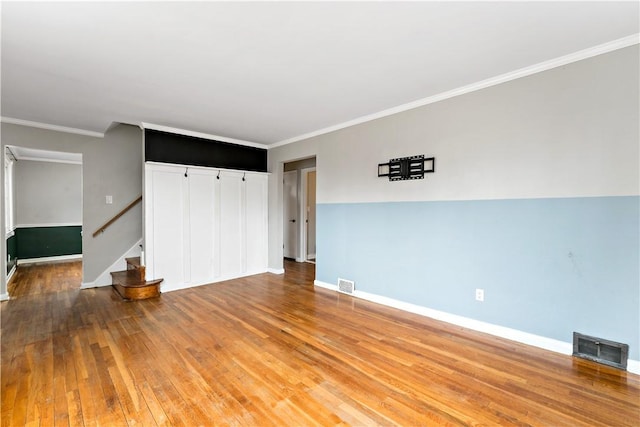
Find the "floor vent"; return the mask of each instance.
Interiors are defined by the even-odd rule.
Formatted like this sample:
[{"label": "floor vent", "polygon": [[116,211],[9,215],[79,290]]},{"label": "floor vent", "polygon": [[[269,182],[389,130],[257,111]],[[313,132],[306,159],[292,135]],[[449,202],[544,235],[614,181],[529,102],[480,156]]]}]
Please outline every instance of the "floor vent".
[{"label": "floor vent", "polygon": [[619,343],[599,338],[589,336],[574,332],[573,337],[573,355],[579,357],[625,370],[627,367],[628,351],[629,347],[628,344]]},{"label": "floor vent", "polygon": [[354,292],[355,286],[353,281],[343,279],[339,278],[338,281],[338,291],[344,293],[351,294]]}]

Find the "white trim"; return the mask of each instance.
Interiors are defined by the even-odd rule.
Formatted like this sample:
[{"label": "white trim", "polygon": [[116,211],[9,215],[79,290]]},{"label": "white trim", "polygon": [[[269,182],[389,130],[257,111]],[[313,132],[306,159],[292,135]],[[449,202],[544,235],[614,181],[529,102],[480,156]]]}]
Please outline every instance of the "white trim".
[{"label": "white trim", "polygon": [[629,359],[627,362],[627,371],[636,374],[640,375],[640,361]]},{"label": "white trim", "polygon": [[268,268],[267,271],[269,273],[279,275],[284,274],[285,271],[284,268],[274,269],[276,268]]},{"label": "white trim", "polygon": [[159,125],[143,122],[139,125],[141,129],[148,129],[171,133],[175,134],[195,137],[240,145],[264,149],[268,149],[267,145],[259,143],[231,138],[211,134],[181,129],[167,126]]},{"label": "white trim", "polygon": [[317,280],[314,280],[314,286],[316,286],[330,290],[336,291],[337,293],[338,289],[338,286],[321,281]]},{"label": "white trim", "polygon": [[82,254],[75,254],[71,255],[53,256],[48,257],[44,257],[24,259],[18,259],[17,264],[18,265],[26,264],[31,263],[40,263],[49,262],[62,261],[71,260],[82,259]]},{"label": "white trim", "polygon": [[38,128],[67,133],[76,134],[87,136],[100,138],[104,138],[104,133],[74,128],[55,125],[31,121],[19,119],[8,117],[1,117],[0,121],[4,123],[13,124]]},{"label": "white trim", "polygon": [[17,262],[12,268],[8,274],[6,278],[6,282],[8,285],[10,281],[17,269],[16,266],[17,266]]},{"label": "white trim", "polygon": [[92,282],[82,282],[81,289],[93,288],[97,287],[112,286],[111,274],[109,273],[126,269],[126,263],[125,258],[140,256],[141,252],[140,246],[142,243],[142,239],[140,239],[106,269]]},{"label": "white trim", "polygon": [[5,301],[9,300],[9,296],[8,293],[2,293],[4,294],[0,294],[0,301]]},{"label": "white trim", "polygon": [[300,185],[299,194],[300,196],[298,202],[300,211],[299,218],[301,218],[299,226],[300,227],[299,232],[300,248],[299,253],[303,262],[307,261],[309,257],[307,253],[308,245],[308,214],[307,210],[308,200],[308,193],[307,189],[308,185],[308,173],[316,171],[316,166],[300,169]]},{"label": "white trim", "polygon": [[[448,313],[370,293],[355,290],[351,296],[405,311],[417,314],[455,325],[536,347],[566,355],[570,355],[574,352],[572,343],[562,341],[484,322],[469,318]],[[627,370],[633,373],[640,374],[640,361],[628,360]],[[314,280],[314,285],[323,288],[338,292],[338,286],[317,280]]]},{"label": "white trim", "polygon": [[19,224],[14,227],[14,229],[21,228],[30,228],[51,227],[59,227],[78,226],[82,226],[82,223],[49,223],[47,224]]},{"label": "white trim", "polygon": [[15,234],[15,228],[13,229],[8,231],[5,236],[5,240],[9,239],[9,238],[14,236]]},{"label": "white trim", "polygon": [[34,161],[52,163],[58,163],[69,164],[82,165],[82,160],[78,161],[72,160],[68,160],[44,158],[30,157],[26,156],[22,156],[18,160],[23,161],[21,160]]},{"label": "white trim", "polygon": [[545,71],[616,50],[631,46],[640,43],[640,32],[636,34],[569,54],[564,56],[539,63],[464,86],[448,91],[364,116],[345,122],[280,141],[268,146],[269,149],[275,148],[349,127],[399,113],[472,92]]}]

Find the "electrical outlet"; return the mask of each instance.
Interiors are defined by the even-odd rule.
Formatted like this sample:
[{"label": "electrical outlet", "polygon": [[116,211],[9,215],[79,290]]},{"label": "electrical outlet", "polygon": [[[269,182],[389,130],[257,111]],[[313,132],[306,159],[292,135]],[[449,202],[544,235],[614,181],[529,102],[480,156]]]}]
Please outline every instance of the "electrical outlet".
[{"label": "electrical outlet", "polygon": [[105,195],[105,200],[106,204],[111,204],[113,203],[113,199],[111,195],[107,195],[106,197]]},{"label": "electrical outlet", "polygon": [[483,302],[484,300],[484,289],[476,289],[475,292],[475,299],[478,301]]}]

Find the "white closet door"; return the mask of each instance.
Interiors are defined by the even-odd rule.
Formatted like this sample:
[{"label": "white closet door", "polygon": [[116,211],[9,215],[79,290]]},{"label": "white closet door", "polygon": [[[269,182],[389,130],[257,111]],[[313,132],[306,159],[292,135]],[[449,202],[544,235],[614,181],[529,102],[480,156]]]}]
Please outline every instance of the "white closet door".
[{"label": "white closet door", "polygon": [[242,212],[242,204],[243,200],[242,196],[243,184],[242,178],[243,174],[224,171],[221,175],[219,181],[219,198],[220,218],[219,243],[220,276],[224,278],[237,277],[241,275],[243,271],[243,238],[242,227],[243,223]]},{"label": "white closet door", "polygon": [[151,263],[153,278],[165,278],[161,289],[168,290],[181,286],[184,281],[185,270],[184,265],[185,232],[184,228],[185,220],[185,199],[186,181],[182,173],[178,171],[157,171],[152,171],[152,210],[146,214],[152,216],[153,247],[149,254],[152,258]]},{"label": "white closet door", "polygon": [[245,273],[252,274],[266,271],[267,267],[267,229],[268,225],[267,220],[267,181],[268,177],[265,175],[247,175],[245,183],[245,213],[246,223],[245,230],[246,264]]},{"label": "white closet door", "polygon": [[190,171],[188,179],[189,185],[189,213],[190,221],[189,225],[190,243],[190,282],[195,285],[199,284],[210,283],[214,277],[214,227],[215,219],[214,182],[215,178],[210,172]]}]

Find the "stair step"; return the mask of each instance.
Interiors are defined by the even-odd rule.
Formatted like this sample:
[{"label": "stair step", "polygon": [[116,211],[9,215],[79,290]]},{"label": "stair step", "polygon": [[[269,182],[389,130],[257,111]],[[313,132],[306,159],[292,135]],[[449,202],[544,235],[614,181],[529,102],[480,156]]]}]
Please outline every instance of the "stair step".
[{"label": "stair step", "polygon": [[140,280],[134,275],[131,274],[131,270],[124,270],[126,271],[111,272],[112,278],[114,282],[117,282],[123,286],[134,287],[146,286],[146,285],[155,283],[159,283],[164,279],[158,279],[150,281]]},{"label": "stair step", "polygon": [[127,267],[127,271],[130,271],[132,276],[137,277],[140,281],[144,281],[146,274],[146,270],[145,266],[141,265],[140,257],[131,257],[129,258],[125,258],[126,263]]},{"label": "stair step", "polygon": [[128,266],[130,265],[136,267],[140,267],[141,265],[141,261],[140,257],[132,257],[128,258],[125,258],[125,260]]},{"label": "stair step", "polygon": [[136,270],[124,270],[126,271],[111,272],[112,280],[112,285],[121,297],[128,300],[137,300],[160,296],[160,284],[164,279],[157,279],[149,281],[140,280]]}]

